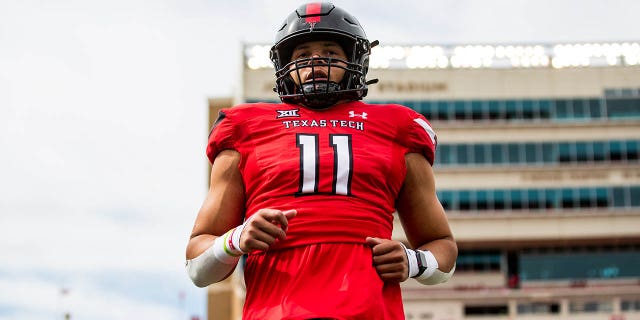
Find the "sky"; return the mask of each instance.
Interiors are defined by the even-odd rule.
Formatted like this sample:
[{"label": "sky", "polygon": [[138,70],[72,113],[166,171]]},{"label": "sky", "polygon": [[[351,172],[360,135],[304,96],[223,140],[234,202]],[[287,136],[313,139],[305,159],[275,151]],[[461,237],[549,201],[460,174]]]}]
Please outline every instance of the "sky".
[{"label": "sky", "polygon": [[[242,43],[271,43],[283,19],[304,1],[290,0],[267,1],[161,0],[0,0],[0,320],[62,319],[65,312],[70,312],[73,319],[188,319],[193,315],[206,319],[206,290],[193,287],[184,269],[184,251],[195,217],[207,190],[207,161],[204,152],[208,131],[207,98],[232,96],[238,91]],[[637,22],[640,0],[595,0],[417,0],[381,1],[334,0],[335,4],[357,16],[370,39],[386,44],[494,44],[640,40]]]}]

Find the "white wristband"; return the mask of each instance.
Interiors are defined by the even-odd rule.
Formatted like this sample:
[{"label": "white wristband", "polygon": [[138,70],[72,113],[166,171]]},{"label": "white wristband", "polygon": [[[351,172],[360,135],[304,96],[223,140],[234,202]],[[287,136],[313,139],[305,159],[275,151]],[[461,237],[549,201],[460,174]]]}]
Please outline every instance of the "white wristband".
[{"label": "white wristband", "polygon": [[408,261],[408,271],[409,269],[408,276],[410,278],[415,277],[418,273],[419,271],[416,253],[414,250],[410,249],[403,245],[405,249],[407,255]]},{"label": "white wristband", "polygon": [[233,229],[231,235],[231,242],[229,243],[231,247],[230,249],[235,251],[234,253],[238,254],[243,254],[248,253],[243,251],[240,247],[240,237],[245,227],[246,223],[246,222],[241,225]]}]

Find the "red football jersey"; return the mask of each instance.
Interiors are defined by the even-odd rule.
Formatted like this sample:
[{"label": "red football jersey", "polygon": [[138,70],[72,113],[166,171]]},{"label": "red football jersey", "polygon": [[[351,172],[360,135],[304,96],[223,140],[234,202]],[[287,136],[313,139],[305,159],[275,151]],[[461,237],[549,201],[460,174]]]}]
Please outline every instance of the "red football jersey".
[{"label": "red football jersey", "polygon": [[[323,243],[346,243],[361,246],[368,236],[390,239],[395,201],[402,186],[406,170],[404,157],[406,153],[415,152],[423,154],[433,165],[436,137],[426,118],[411,109],[400,105],[375,105],[354,101],[333,106],[324,110],[314,110],[296,105],[262,103],[241,105],[222,110],[209,138],[207,155],[212,162],[220,151],[231,148],[241,153],[240,169],[245,187],[247,219],[260,208],[297,209],[297,216],[290,221],[286,240],[276,242],[269,250],[278,250]],[[249,258],[247,270],[260,268],[260,259]],[[324,262],[318,261],[316,271],[338,276],[335,269],[323,271]],[[252,303],[248,297],[245,308]],[[264,268],[273,268],[265,263]],[[274,295],[273,291],[263,295]],[[259,265],[250,265],[254,261]]]}]

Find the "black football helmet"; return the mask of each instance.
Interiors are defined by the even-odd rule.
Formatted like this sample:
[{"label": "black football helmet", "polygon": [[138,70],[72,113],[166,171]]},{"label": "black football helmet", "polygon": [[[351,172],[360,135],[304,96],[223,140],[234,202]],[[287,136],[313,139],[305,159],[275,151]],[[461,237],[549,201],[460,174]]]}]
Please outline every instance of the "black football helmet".
[{"label": "black football helmet", "polygon": [[[277,32],[275,44],[271,49],[270,56],[275,68],[276,78],[275,90],[283,102],[301,104],[313,108],[322,108],[330,106],[341,100],[358,100],[367,95],[367,86],[378,81],[366,81],[370,53],[373,46],[377,45],[377,41],[370,43],[361,25],[352,15],[328,2],[304,4],[288,16]],[[291,61],[292,52],[296,46],[304,42],[327,40],[335,41],[341,45],[347,56],[348,61],[331,58],[305,58]],[[298,72],[302,68],[325,66],[329,68],[341,68],[346,72],[340,83],[323,80],[316,81],[314,77],[301,85],[296,85],[290,75],[291,72]]]}]

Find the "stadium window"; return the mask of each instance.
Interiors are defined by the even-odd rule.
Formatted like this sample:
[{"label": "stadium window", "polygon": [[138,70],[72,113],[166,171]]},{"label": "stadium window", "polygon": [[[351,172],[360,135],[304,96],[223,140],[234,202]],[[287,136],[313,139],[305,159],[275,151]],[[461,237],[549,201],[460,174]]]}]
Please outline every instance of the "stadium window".
[{"label": "stadium window", "polygon": [[513,210],[518,210],[523,209],[523,196],[521,190],[510,190],[509,195],[510,208]]},{"label": "stadium window", "polygon": [[571,108],[570,104],[570,100],[562,99],[559,99],[555,100],[555,112],[556,118],[561,119],[565,119],[570,118],[572,114],[571,113],[570,108]]},{"label": "stadium window", "polygon": [[520,155],[520,145],[517,143],[508,143],[507,145],[507,149],[508,163],[514,164],[518,164],[521,160]]},{"label": "stadium window", "polygon": [[525,162],[528,164],[533,164],[537,163],[541,161],[541,155],[538,149],[537,148],[537,144],[529,143],[525,143],[524,146],[525,158]]},{"label": "stadium window", "polygon": [[588,100],[580,99],[572,99],[572,117],[576,119],[581,119],[590,117],[589,116],[589,109]]},{"label": "stadium window", "polygon": [[540,119],[549,119],[553,116],[551,116],[552,112],[552,100],[542,99],[538,101],[538,105],[539,115]]},{"label": "stadium window", "polygon": [[483,106],[483,102],[479,100],[474,100],[472,101],[471,102],[471,109],[470,118],[474,120],[481,120],[486,118],[485,112]]},{"label": "stadium window", "polygon": [[592,202],[592,197],[591,190],[593,189],[585,188],[579,188],[577,191],[577,199],[578,207],[581,208],[588,208],[593,207]]},{"label": "stadium window", "polygon": [[606,102],[607,110],[607,116],[610,118],[619,118],[640,117],[640,98],[607,98]]},{"label": "stadium window", "polygon": [[491,143],[489,146],[490,151],[489,158],[490,163],[497,164],[501,164],[506,162],[505,159],[505,155],[504,144]]},{"label": "stadium window", "polygon": [[621,311],[628,312],[633,311],[635,312],[640,311],[640,298],[635,298],[637,299],[625,299],[621,301]]},{"label": "stadium window", "polygon": [[564,142],[558,144],[558,162],[562,163],[566,163],[571,162],[572,157],[570,143]]},{"label": "stadium window", "polygon": [[603,188],[595,188],[595,197],[596,207],[601,208],[608,207],[609,205],[609,194],[607,189]]},{"label": "stadium window", "polygon": [[573,143],[573,144],[575,151],[572,158],[573,159],[578,162],[588,162],[592,160],[592,152],[586,142],[575,142],[577,143]]},{"label": "stadium window", "polygon": [[541,148],[540,152],[542,157],[542,162],[545,163],[553,163],[557,161],[557,151],[556,144],[548,143],[544,143],[540,144]]},{"label": "stadium window", "polygon": [[437,101],[436,103],[437,117],[438,120],[451,120],[452,118],[450,115],[450,111],[449,102],[447,101]]},{"label": "stadium window", "polygon": [[544,198],[543,197],[543,193],[541,190],[531,189],[527,191],[527,202],[526,207],[529,209],[538,209],[542,207],[541,202],[543,202]]},{"label": "stadium window", "polygon": [[465,120],[467,119],[466,114],[466,106],[464,101],[460,101],[458,100],[453,102],[453,110],[454,118],[452,119],[459,120]]},{"label": "stadium window", "polygon": [[466,305],[464,309],[465,316],[489,316],[508,315],[508,305],[493,305],[471,306]]},{"label": "stadium window", "polygon": [[476,193],[476,200],[475,198],[476,206],[477,210],[490,210],[494,207],[490,204],[489,196],[489,192],[486,190],[478,190]]},{"label": "stadium window", "polygon": [[439,144],[437,145],[436,154],[435,152],[436,159],[434,165],[440,166],[442,165],[446,165],[450,164],[451,160],[450,153],[450,149],[451,149],[450,145],[444,144]]},{"label": "stadium window", "polygon": [[630,199],[629,204],[632,207],[639,207],[640,205],[640,186],[633,186],[628,188],[629,198]]},{"label": "stadium window", "polygon": [[628,190],[627,188],[619,187],[615,187],[612,191],[612,196],[613,206],[616,207],[628,207],[629,202],[628,199]]},{"label": "stadium window", "polygon": [[610,313],[613,309],[613,305],[611,301],[606,301],[592,300],[590,301],[571,301],[569,308],[570,313]]},{"label": "stadium window", "polygon": [[588,100],[587,99],[588,104],[589,114],[589,116],[593,119],[601,118],[603,114],[602,111],[602,106],[600,100],[596,98],[592,98]]},{"label": "stadium window", "polygon": [[469,164],[469,157],[467,145],[463,144],[454,145],[455,151],[454,153],[455,155],[456,164],[466,165]]},{"label": "stadium window", "polygon": [[626,141],[625,146],[625,150],[626,160],[638,160],[639,158],[640,148],[639,143],[640,145],[640,141]]},{"label": "stadium window", "polygon": [[493,120],[501,119],[501,113],[502,115],[501,109],[501,105],[500,101],[496,100],[489,100],[488,105],[488,119]]},{"label": "stadium window", "polygon": [[487,161],[486,151],[485,150],[489,148],[484,144],[476,144],[474,145],[473,146],[473,156],[474,160],[473,162],[477,164],[485,164],[489,161]]},{"label": "stadium window", "polygon": [[505,115],[505,119],[511,120],[512,119],[519,119],[518,114],[517,101],[513,100],[506,100],[505,107],[506,112]]},{"label": "stadium window", "polygon": [[527,120],[539,118],[538,117],[540,116],[535,112],[534,101],[532,100],[528,100],[528,99],[522,101],[522,119],[529,119]]},{"label": "stadium window", "polygon": [[494,190],[492,191],[494,202],[494,208],[497,210],[502,210],[507,209],[506,202],[507,202],[504,190]]},{"label": "stadium window", "polygon": [[560,304],[557,302],[530,302],[528,303],[519,303],[517,306],[517,313],[520,314],[559,314],[560,310]]},{"label": "stadium window", "polygon": [[458,204],[459,210],[463,211],[467,211],[471,210],[472,207],[471,202],[471,195],[470,191],[464,190],[458,192]]},{"label": "stadium window", "polygon": [[424,114],[428,114],[430,116],[426,119],[431,119],[435,112],[435,107],[431,100],[423,100],[421,101],[420,102],[420,107],[421,111],[420,112]]},{"label": "stadium window", "polygon": [[610,141],[609,144],[609,157],[611,161],[622,161],[626,160],[625,150],[626,144],[625,144],[621,141]]},{"label": "stadium window", "polygon": [[605,148],[605,143],[603,142],[593,142],[592,145],[592,155],[593,161],[601,162],[602,161],[607,161],[608,159],[608,153],[606,149]]},{"label": "stadium window", "polygon": [[576,199],[574,195],[574,190],[572,189],[562,189],[561,192],[561,207],[564,208],[575,208],[576,206]]}]

